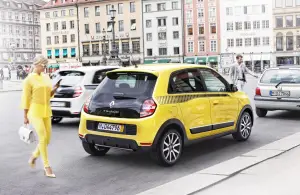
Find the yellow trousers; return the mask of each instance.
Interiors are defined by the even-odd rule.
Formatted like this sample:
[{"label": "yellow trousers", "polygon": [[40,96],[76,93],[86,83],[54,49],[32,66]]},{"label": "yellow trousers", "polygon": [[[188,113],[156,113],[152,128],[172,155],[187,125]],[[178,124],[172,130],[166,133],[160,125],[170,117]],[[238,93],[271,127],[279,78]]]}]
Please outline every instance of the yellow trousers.
[{"label": "yellow trousers", "polygon": [[48,151],[47,147],[50,142],[51,134],[51,117],[44,118],[36,117],[30,117],[30,122],[36,131],[37,133],[39,142],[34,152],[33,153],[33,157],[37,158],[40,156],[41,156],[44,166],[45,167],[49,167],[48,155]]}]

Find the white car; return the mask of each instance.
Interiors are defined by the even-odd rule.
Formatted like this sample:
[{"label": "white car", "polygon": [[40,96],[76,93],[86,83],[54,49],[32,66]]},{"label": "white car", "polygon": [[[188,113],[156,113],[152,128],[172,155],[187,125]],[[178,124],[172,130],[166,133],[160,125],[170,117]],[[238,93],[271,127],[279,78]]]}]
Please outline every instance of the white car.
[{"label": "white car", "polygon": [[118,66],[93,66],[91,67],[82,67],[77,69],[65,70],[59,71],[57,75],[53,81],[53,86],[61,79],[60,87],[59,87],[51,100],[52,116],[52,123],[58,123],[64,118],[79,118],[83,106],[86,99],[90,96],[100,83],[106,76],[106,72],[119,68]]}]

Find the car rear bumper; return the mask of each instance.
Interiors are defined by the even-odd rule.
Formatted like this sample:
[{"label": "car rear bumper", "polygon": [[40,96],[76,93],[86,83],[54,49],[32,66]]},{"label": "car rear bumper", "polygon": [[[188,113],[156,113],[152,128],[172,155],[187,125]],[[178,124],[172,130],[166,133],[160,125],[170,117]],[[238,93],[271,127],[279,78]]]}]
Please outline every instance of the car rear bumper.
[{"label": "car rear bumper", "polygon": [[80,113],[71,113],[70,111],[64,110],[52,110],[52,113],[53,117],[58,117],[73,118],[78,118],[80,117]]},{"label": "car rear bumper", "polygon": [[285,99],[271,98],[267,97],[255,96],[254,98],[255,102],[255,106],[258,108],[270,110],[294,110],[299,111],[300,109],[300,99]]}]

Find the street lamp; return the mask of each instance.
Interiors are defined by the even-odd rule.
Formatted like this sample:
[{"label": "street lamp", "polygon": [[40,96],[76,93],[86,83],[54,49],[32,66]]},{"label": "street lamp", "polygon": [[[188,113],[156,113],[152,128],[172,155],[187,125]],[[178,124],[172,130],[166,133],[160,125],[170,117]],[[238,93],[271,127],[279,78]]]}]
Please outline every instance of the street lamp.
[{"label": "street lamp", "polygon": [[102,60],[105,65],[106,65],[106,59],[107,61],[106,54],[107,49],[106,46],[106,32],[104,28],[103,29],[102,33],[103,37],[103,42],[104,42],[102,50],[104,51],[102,51],[103,53],[103,60]]},{"label": "street lamp", "polygon": [[111,18],[112,30],[113,38],[112,36],[113,41],[112,39],[112,45],[111,58],[116,59],[118,58],[118,52],[116,48],[115,37],[115,22],[116,12],[116,8],[115,10],[113,4],[112,7],[110,11]]}]

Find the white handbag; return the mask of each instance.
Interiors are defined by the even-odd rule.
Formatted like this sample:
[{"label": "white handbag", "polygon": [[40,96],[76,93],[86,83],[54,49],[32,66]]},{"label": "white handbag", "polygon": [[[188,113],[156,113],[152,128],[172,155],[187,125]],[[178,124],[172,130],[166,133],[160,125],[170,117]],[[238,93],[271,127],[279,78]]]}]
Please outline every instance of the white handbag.
[{"label": "white handbag", "polygon": [[24,125],[26,126],[21,126],[18,133],[19,133],[19,136],[22,141],[28,144],[30,144],[36,141],[34,133],[29,127],[29,125]]}]

